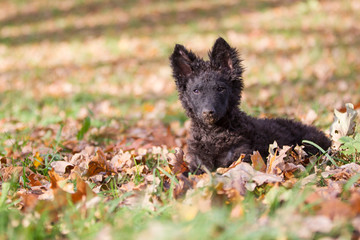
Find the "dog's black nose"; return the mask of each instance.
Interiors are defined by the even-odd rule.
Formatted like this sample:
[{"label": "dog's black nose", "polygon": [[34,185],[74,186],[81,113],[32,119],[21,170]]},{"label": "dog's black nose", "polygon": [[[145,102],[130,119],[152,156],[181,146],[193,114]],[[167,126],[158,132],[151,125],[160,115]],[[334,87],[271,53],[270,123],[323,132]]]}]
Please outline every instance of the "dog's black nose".
[{"label": "dog's black nose", "polygon": [[212,117],[214,115],[214,111],[212,110],[205,109],[205,111],[204,109],[202,113],[204,117]]}]

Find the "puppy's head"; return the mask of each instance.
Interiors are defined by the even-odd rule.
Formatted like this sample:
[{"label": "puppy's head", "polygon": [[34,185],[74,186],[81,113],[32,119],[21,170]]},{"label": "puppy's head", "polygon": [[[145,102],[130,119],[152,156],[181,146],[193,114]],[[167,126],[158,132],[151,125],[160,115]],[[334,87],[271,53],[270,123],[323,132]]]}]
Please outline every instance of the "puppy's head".
[{"label": "puppy's head", "polygon": [[209,61],[205,61],[201,58],[197,57],[194,53],[188,50],[184,46],[177,44],[170,58],[172,69],[180,99],[189,117],[198,120],[207,125],[213,125],[223,118],[231,108],[237,108],[240,103],[241,93],[243,86],[242,75],[243,69],[240,63],[241,61],[235,48],[230,47],[228,43],[223,38],[218,38],[209,54]]}]

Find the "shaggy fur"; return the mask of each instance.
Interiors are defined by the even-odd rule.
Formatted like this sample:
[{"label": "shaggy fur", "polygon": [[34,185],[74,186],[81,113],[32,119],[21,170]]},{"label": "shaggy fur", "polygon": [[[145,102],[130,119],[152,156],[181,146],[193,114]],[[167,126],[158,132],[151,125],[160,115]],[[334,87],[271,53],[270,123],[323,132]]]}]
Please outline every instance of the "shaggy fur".
[{"label": "shaggy fur", "polygon": [[[284,119],[258,119],[247,115],[239,109],[240,102],[243,85],[241,61],[235,48],[230,47],[224,39],[218,38],[209,54],[210,61],[205,61],[181,45],[176,45],[173,53],[170,58],[173,74],[181,102],[192,123],[188,144],[187,160],[192,172],[201,173],[206,168],[212,171],[219,167],[226,167],[239,158],[240,154],[246,154],[245,160],[250,162],[250,154],[257,150],[265,160],[268,154],[268,146],[276,140],[279,146],[288,145],[293,146],[302,144],[302,140],[309,140],[314,142],[324,149],[328,149],[332,142],[321,132],[311,126],[304,125],[295,121]],[[318,149],[310,145],[305,145],[305,151],[310,154],[318,154]]]}]

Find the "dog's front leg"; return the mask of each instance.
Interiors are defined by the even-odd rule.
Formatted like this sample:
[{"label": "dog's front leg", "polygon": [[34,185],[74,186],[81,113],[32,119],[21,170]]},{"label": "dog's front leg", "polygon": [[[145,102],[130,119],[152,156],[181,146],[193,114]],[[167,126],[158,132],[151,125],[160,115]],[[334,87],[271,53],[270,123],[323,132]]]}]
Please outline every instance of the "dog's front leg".
[{"label": "dog's front leg", "polygon": [[206,172],[206,168],[208,171],[212,171],[214,168],[214,166],[210,159],[206,159],[210,161],[205,161],[201,159],[201,157],[197,154],[189,152],[188,152],[186,156],[186,160],[189,164],[189,169],[192,173],[197,174],[201,174]]},{"label": "dog's front leg", "polygon": [[242,154],[246,156],[244,158],[243,160],[244,162],[251,163],[251,153],[252,155],[254,150],[255,152],[255,149],[251,146],[252,145],[246,142],[242,142],[239,147],[237,147],[234,151],[234,157],[233,161],[236,161]]}]

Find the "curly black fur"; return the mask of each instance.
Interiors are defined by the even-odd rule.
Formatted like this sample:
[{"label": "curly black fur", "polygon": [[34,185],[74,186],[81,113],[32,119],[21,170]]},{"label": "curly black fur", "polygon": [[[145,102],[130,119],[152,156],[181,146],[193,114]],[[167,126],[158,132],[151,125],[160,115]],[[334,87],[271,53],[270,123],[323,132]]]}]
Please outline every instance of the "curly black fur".
[{"label": "curly black fur", "polygon": [[[324,149],[328,149],[331,144],[330,140],[320,131],[314,127],[305,125],[295,121],[286,119],[258,119],[247,115],[239,109],[243,85],[241,60],[236,49],[229,46],[224,39],[218,38],[209,54],[210,61],[205,61],[181,45],[177,44],[170,58],[173,74],[181,102],[187,114],[192,120],[190,135],[188,139],[188,148],[187,159],[190,165],[190,171],[198,173],[203,172],[205,166],[209,171],[219,167],[226,167],[239,158],[240,154],[246,154],[245,160],[249,161],[250,155],[257,149],[265,160],[268,153],[268,146],[276,140],[279,146],[302,144],[302,140],[309,140],[316,143]],[[318,149],[310,145],[305,145],[305,151],[313,155],[318,154]]]}]

